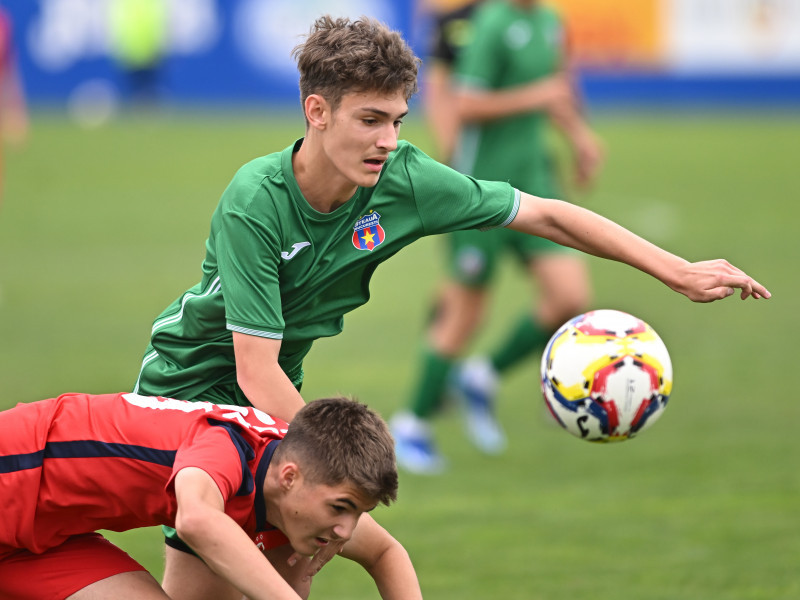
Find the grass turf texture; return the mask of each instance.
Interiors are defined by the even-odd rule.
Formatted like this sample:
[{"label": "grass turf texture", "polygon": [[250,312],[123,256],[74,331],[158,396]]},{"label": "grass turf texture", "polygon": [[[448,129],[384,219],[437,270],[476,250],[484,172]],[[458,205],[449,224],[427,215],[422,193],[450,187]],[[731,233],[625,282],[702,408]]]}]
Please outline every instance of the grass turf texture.
[{"label": "grass turf texture", "polygon": [[[776,296],[768,302],[728,300],[710,305],[695,305],[627,266],[591,259],[596,307],[626,310],[650,322],[666,342],[674,363],[675,385],[670,405],[657,425],[636,440],[608,447],[583,443],[545,420],[534,360],[504,381],[500,414],[512,441],[507,456],[489,460],[468,446],[454,417],[438,421],[437,431],[451,467],[446,476],[430,479],[402,475],[399,503],[374,515],[406,545],[415,563],[427,598],[464,600],[491,597],[558,600],[624,596],[644,600],[678,599],[774,600],[800,597],[797,432],[800,410],[789,385],[800,327],[794,308],[800,287],[796,276],[799,181],[796,174],[800,127],[797,115],[598,115],[594,121],[608,149],[608,164],[596,191],[580,201],[691,260],[726,257],[765,283]],[[180,292],[197,281],[210,214],[235,169],[251,157],[282,148],[302,133],[300,115],[198,113],[124,117],[98,130],[82,130],[56,114],[35,114],[28,148],[7,156],[5,194],[0,219],[0,407],[70,391],[109,392],[132,388],[153,317]],[[388,416],[405,401],[414,372],[423,319],[441,267],[440,239],[428,238],[401,252],[375,274],[371,303],[348,316],[341,337],[319,341],[306,362],[305,398],[338,393],[354,394]],[[487,348],[526,305],[530,289],[514,265],[507,265],[496,289],[488,327],[476,345]],[[315,597],[343,599],[377,598],[370,579],[356,566],[337,558],[315,580]],[[162,546],[157,529],[109,535],[160,577]],[[403,136],[429,149],[424,127],[412,118],[404,127]]]}]

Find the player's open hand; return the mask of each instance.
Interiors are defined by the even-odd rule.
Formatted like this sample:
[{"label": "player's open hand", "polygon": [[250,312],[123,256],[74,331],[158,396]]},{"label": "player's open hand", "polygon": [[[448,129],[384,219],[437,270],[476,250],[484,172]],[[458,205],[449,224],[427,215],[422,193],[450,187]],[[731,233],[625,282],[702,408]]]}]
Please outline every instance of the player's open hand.
[{"label": "player's open hand", "polygon": [[315,553],[311,558],[297,553],[292,554],[288,560],[288,564],[293,567],[298,561],[305,561],[307,564],[304,580],[312,577],[318,573],[322,567],[341,551],[345,543],[345,540],[338,542],[332,541]]},{"label": "player's open hand", "polygon": [[717,259],[692,263],[686,263],[678,274],[676,290],[684,294],[691,300],[697,302],[710,302],[728,297],[734,294],[736,289],[741,290],[740,295],[742,301],[750,296],[755,299],[770,298],[771,294],[767,289],[738,268],[723,259]]}]

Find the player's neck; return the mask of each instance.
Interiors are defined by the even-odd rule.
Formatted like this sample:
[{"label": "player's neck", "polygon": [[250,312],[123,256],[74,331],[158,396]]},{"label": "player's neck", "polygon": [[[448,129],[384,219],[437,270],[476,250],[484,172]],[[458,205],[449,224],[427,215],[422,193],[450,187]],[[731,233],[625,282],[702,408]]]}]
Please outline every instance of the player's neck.
[{"label": "player's neck", "polygon": [[267,520],[269,524],[277,528],[285,534],[286,530],[281,509],[281,502],[285,495],[285,491],[280,480],[277,468],[270,464],[267,470],[262,491]]},{"label": "player's neck", "polygon": [[322,213],[330,213],[348,201],[357,192],[357,186],[345,178],[341,174],[328,159],[320,147],[306,138],[300,148],[292,157],[292,164],[294,175],[301,192],[308,203],[316,210]]}]

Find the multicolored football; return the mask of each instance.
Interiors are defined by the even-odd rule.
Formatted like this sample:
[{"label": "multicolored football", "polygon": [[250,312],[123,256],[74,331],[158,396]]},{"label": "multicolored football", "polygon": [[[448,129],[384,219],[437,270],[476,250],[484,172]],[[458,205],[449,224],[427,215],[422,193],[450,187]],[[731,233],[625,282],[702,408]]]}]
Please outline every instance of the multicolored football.
[{"label": "multicolored football", "polygon": [[548,342],[541,363],[541,380],[544,399],[552,415],[561,426],[575,436],[588,441],[599,442],[621,441],[632,438],[652,425],[662,414],[667,404],[673,384],[672,364],[666,346],[653,328],[639,318],[618,310],[596,310],[579,315],[561,326]]}]

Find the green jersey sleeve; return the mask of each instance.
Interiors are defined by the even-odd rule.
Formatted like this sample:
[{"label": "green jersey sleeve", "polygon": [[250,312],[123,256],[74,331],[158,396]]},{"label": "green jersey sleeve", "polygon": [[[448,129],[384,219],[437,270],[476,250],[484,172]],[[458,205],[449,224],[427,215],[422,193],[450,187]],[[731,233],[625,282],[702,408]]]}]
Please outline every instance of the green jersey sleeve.
[{"label": "green jersey sleeve", "polygon": [[437,234],[466,229],[488,229],[506,226],[513,220],[519,210],[519,192],[506,182],[484,181],[460,173],[451,168],[436,161],[414,146],[409,144],[404,146],[405,170],[425,235]]},{"label": "green jersey sleeve", "polygon": [[225,320],[229,330],[268,338],[281,339],[285,325],[283,317],[278,270],[280,255],[280,241],[276,234],[280,229],[274,203],[260,182],[259,174],[256,170],[239,172],[223,195],[218,211],[217,220],[213,227],[218,271],[225,301]]}]

